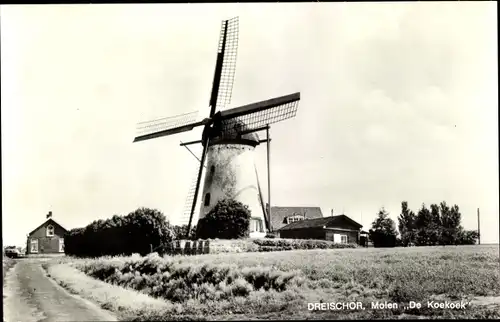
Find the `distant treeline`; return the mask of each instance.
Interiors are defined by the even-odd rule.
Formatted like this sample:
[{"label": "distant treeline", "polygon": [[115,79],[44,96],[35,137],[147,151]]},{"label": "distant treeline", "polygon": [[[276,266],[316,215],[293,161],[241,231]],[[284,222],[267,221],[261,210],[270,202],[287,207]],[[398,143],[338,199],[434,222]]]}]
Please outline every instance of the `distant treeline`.
[{"label": "distant treeline", "polygon": [[471,245],[475,244],[478,238],[478,234],[477,230],[465,230],[461,225],[461,214],[457,205],[450,207],[444,201],[439,204],[431,204],[429,210],[424,203],[416,214],[408,208],[408,204],[405,200],[402,204],[402,212],[398,219],[398,226],[401,237],[401,245],[406,246],[412,244],[417,246],[446,245]]},{"label": "distant treeline", "polygon": [[475,244],[478,238],[478,232],[475,230],[465,230],[461,225],[461,214],[457,205],[450,207],[444,201],[439,204],[431,204],[429,209],[424,203],[416,214],[408,208],[408,203],[403,200],[401,213],[398,218],[399,237],[394,220],[388,217],[387,211],[383,208],[381,208],[369,232],[370,237],[375,247],[414,246],[455,245],[471,245]]}]

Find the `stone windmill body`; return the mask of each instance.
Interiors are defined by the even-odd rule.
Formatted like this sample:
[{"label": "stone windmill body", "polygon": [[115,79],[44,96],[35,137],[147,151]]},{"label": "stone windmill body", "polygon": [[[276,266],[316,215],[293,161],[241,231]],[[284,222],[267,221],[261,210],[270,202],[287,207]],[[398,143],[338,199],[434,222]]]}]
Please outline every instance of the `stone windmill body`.
[{"label": "stone windmill body", "polygon": [[[183,143],[180,144],[186,147],[192,144],[202,144],[203,150],[201,156],[192,198],[189,217],[188,234],[191,227],[192,221],[200,188],[203,170],[206,170],[200,209],[198,220],[204,217],[220,199],[227,198],[237,200],[248,206],[252,215],[250,237],[265,236],[265,229],[270,230],[270,200],[266,211],[261,193],[255,163],[255,149],[261,142],[267,142],[268,162],[268,194],[270,190],[269,169],[269,131],[270,125],[295,116],[300,98],[300,93],[296,93],[229,109],[223,110],[230,103],[235,71],[238,42],[238,17],[222,21],[214,78],[209,104],[210,108],[209,116],[201,121],[196,121],[197,112],[140,123],[138,125],[139,134],[135,137],[134,142],[142,141],[188,131],[200,126],[204,126],[201,140]],[[267,130],[267,138],[261,141],[256,132]]]}]

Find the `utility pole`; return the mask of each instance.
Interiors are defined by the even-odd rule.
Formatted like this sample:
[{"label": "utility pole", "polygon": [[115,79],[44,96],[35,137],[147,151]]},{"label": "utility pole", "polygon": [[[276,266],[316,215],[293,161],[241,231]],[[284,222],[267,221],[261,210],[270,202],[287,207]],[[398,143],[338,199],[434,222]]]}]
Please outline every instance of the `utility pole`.
[{"label": "utility pole", "polygon": [[267,160],[268,180],[268,219],[270,224],[272,225],[271,214],[271,188],[270,169],[270,142],[271,140],[269,132],[270,128],[268,124],[266,128],[267,142]]},{"label": "utility pole", "polygon": [[477,212],[477,217],[478,233],[478,245],[480,245],[480,212],[478,207]]}]

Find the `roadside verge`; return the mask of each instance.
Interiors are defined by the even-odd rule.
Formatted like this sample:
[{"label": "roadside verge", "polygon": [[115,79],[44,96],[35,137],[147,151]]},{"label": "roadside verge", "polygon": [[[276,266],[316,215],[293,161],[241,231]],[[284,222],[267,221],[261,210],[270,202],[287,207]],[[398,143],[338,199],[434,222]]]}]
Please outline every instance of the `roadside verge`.
[{"label": "roadside verge", "polygon": [[76,294],[99,305],[104,309],[111,311],[116,314],[119,320],[125,320],[129,321],[147,319],[147,316],[154,315],[161,315],[162,312],[175,310],[174,305],[162,300],[155,299],[145,294],[132,290],[100,281],[90,277],[71,266],[66,264],[46,264],[42,266],[46,269],[48,276],[71,293]]}]

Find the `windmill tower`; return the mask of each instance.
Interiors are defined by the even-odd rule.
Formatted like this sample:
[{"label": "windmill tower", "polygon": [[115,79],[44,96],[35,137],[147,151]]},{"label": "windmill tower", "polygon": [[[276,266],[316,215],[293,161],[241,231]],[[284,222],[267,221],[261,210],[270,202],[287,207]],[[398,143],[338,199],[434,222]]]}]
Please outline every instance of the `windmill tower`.
[{"label": "windmill tower", "polygon": [[[264,222],[269,230],[270,220],[270,205],[266,215],[254,161],[254,150],[261,142],[267,142],[268,162],[268,189],[269,187],[269,133],[270,125],[295,116],[300,98],[300,92],[225,110],[222,110],[230,103],[235,72],[239,30],[237,17],[222,21],[213,84],[209,103],[210,111],[208,117],[200,121],[196,121],[197,111],[172,117],[139,123],[138,128],[141,134],[135,137],[134,142],[142,141],[188,131],[200,126],[204,126],[201,140],[181,143],[181,147],[201,143],[203,148],[199,162],[200,163],[193,192],[188,227],[188,235],[191,227],[200,187],[203,170],[206,169],[198,220],[204,217],[218,201],[224,198],[234,199],[248,205],[252,215],[250,237],[265,236]],[[256,132],[267,130],[267,139],[260,140]]]}]

